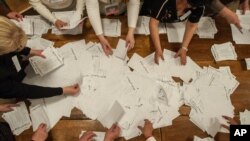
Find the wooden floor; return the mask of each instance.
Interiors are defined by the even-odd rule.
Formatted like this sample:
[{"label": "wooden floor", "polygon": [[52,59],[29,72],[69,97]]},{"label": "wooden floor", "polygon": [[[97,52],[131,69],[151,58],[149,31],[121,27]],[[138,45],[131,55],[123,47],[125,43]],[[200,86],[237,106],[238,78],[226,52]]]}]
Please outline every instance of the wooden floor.
[{"label": "wooden floor", "polygon": [[[250,45],[235,45],[238,56],[238,61],[229,61],[215,62],[211,53],[210,47],[216,43],[223,43],[228,41],[232,41],[232,37],[230,27],[225,21],[218,18],[216,21],[218,32],[215,37],[215,39],[199,39],[197,35],[195,35],[189,47],[188,55],[197,63],[201,66],[206,66],[210,65],[215,67],[224,66],[230,66],[232,72],[240,83],[239,86],[231,97],[233,105],[235,106],[235,116],[238,117],[239,113],[246,109],[250,109],[250,71],[247,72],[244,58],[250,57]],[[77,141],[80,131],[83,130],[106,131],[105,130],[98,121],[94,121],[88,120],[79,110],[75,109],[72,112],[71,118],[62,118],[59,122],[50,132],[49,141]],[[182,106],[180,109],[181,116],[175,119],[172,126],[154,130],[154,135],[158,141],[192,141],[194,135],[201,137],[207,137],[207,134],[203,132],[190,121],[188,115],[191,109],[187,106]],[[59,47],[68,42],[82,39],[86,39],[86,41],[98,41],[88,20],[84,25],[84,31],[82,35],[72,36],[57,36],[49,34],[44,35],[43,37],[52,41],[56,41],[55,46]],[[136,41],[135,48],[128,52],[129,57],[131,57],[133,53],[137,53],[144,57],[153,52],[155,50],[150,47],[150,40],[149,36],[140,35],[136,35],[135,38]],[[167,35],[160,35],[162,47],[175,51],[179,49],[180,44],[169,44],[167,41]],[[33,133],[31,129],[16,137],[17,141],[28,141]],[[127,28],[127,22],[126,18],[120,18],[123,24],[122,25],[122,38],[125,39]],[[229,141],[229,135],[220,133],[216,137],[216,141]],[[113,47],[115,47],[119,38],[107,38]],[[141,136],[130,140],[133,141],[144,141],[145,139]],[[121,141],[125,139],[117,139]]]}]

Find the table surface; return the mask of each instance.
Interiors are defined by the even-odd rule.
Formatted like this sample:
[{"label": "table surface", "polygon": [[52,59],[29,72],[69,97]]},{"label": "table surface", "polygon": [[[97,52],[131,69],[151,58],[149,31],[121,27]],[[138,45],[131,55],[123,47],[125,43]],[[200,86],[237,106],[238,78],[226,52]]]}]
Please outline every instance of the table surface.
[{"label": "table surface", "polygon": [[[190,44],[188,54],[199,66],[212,66],[217,68],[220,66],[230,66],[232,72],[236,77],[240,84],[233,94],[231,96],[232,103],[235,108],[235,115],[237,119],[240,111],[241,113],[245,109],[250,109],[250,71],[246,71],[246,66],[244,58],[250,58],[250,45],[234,45],[238,56],[238,61],[227,61],[215,62],[210,49],[213,44],[226,42],[230,41],[234,43],[232,40],[231,30],[229,25],[225,21],[220,18],[216,18],[216,25],[218,29],[218,33],[215,35],[215,39],[200,39],[196,34],[193,38]],[[49,141],[77,141],[81,130],[106,131],[98,121],[88,120],[81,111],[74,109],[73,110],[70,118],[62,118],[56,126],[50,131]],[[154,130],[154,135],[158,141],[192,141],[194,135],[201,137],[207,137],[207,134],[194,125],[189,119],[188,115],[190,111],[190,107],[183,105],[179,111],[181,115],[173,121],[173,125],[166,127]],[[50,34],[49,33],[42,36],[44,38],[55,42],[55,47],[59,47],[69,42],[84,39],[87,41],[98,41],[98,40],[88,20],[84,24],[83,34],[74,36],[70,35],[58,36]],[[135,52],[144,57],[155,51],[154,48],[150,47],[150,37],[143,35],[135,35],[136,44],[134,48],[127,53],[130,58]],[[164,34],[160,36],[162,47],[170,50],[177,51],[180,45],[178,44],[168,43],[167,36]],[[15,138],[18,141],[28,141],[33,133],[31,128]],[[127,31],[127,21],[126,17],[115,17],[120,19],[122,23],[122,35],[120,38],[125,39]],[[216,141],[229,141],[229,134],[218,133],[216,137]],[[108,37],[107,38],[113,48],[118,42],[119,38]],[[140,136],[130,140],[131,141],[145,141],[144,137]],[[125,140],[122,137],[119,141]]]}]

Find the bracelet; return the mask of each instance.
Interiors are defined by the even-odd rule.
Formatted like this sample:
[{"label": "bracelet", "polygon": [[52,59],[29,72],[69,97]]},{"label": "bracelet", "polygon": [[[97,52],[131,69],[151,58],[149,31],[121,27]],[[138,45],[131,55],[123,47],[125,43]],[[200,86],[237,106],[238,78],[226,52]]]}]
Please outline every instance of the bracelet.
[{"label": "bracelet", "polygon": [[189,50],[187,49],[189,48],[185,47],[180,48],[183,49],[187,52]]}]

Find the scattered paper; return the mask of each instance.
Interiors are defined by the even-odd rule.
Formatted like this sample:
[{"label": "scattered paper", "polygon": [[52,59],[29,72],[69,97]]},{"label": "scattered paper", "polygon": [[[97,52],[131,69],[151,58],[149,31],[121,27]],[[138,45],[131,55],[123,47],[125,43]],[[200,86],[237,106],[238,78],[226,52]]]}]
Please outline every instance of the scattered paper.
[{"label": "scattered paper", "polygon": [[237,55],[235,51],[235,47],[233,46],[231,42],[225,42],[227,43],[219,44],[215,44],[211,47],[211,51],[214,57],[215,61],[233,60],[237,60]]},{"label": "scattered paper", "polygon": [[121,23],[119,19],[110,19],[104,18],[102,19],[103,31],[105,36],[113,37],[117,37],[121,36]]},{"label": "scattered paper", "polygon": [[43,123],[44,124],[46,124],[46,128],[48,132],[50,129],[50,123],[44,108],[42,105],[37,105],[33,107],[30,107],[30,115],[32,123],[33,131],[36,131],[38,129],[39,125]]}]

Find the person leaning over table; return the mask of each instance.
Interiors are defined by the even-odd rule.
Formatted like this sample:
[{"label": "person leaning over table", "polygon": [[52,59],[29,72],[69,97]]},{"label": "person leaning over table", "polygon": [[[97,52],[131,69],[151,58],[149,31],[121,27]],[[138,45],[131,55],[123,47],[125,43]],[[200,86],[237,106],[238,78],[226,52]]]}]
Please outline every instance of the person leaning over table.
[{"label": "person leaning over table", "polygon": [[150,22],[149,24],[151,39],[156,50],[155,57],[155,63],[159,64],[159,59],[160,59],[164,60],[163,53],[160,41],[158,29],[159,22],[169,23],[180,22],[184,21],[187,19],[185,31],[184,36],[182,43],[182,44],[179,50],[176,54],[175,57],[180,56],[181,60],[181,64],[184,65],[186,64],[186,52],[187,54],[189,44],[197,27],[197,24],[203,14],[205,6],[204,5],[204,0],[159,0],[155,1],[149,0],[145,0],[142,6],[140,13],[140,15],[150,16]]},{"label": "person leaning over table", "polygon": [[118,4],[118,10],[113,10],[107,15],[119,15],[125,12],[125,11],[127,7],[128,25],[129,29],[128,30],[126,38],[126,43],[129,48],[129,49],[134,47],[135,41],[134,36],[134,32],[137,22],[139,12],[140,4],[140,0],[99,0],[99,3],[98,0],[86,0],[86,7],[89,19],[96,34],[99,39],[100,42],[104,51],[107,56],[112,54],[112,50],[111,46],[108,41],[104,36],[103,33],[102,24],[100,14],[105,14],[105,6],[111,5],[114,4]]},{"label": "person leaning over table", "polygon": [[25,61],[23,55],[28,57],[33,56],[37,56],[44,57],[41,50],[36,50],[25,47],[27,40],[27,38],[23,30],[15,25],[12,21],[4,17],[0,16],[0,98],[6,98],[4,99],[15,98],[37,98],[50,97],[65,94],[73,95],[79,92],[79,88],[78,84],[71,86],[61,88],[61,87],[56,88],[44,87],[25,84],[21,82],[26,75],[24,71],[25,68],[28,64],[28,60]]},{"label": "person leaning over table", "polygon": [[52,23],[59,29],[67,25],[66,21],[60,20],[62,19],[57,19],[51,12],[51,11],[55,12],[56,11],[69,11],[76,10],[76,13],[74,14],[78,14],[82,15],[83,13],[84,8],[85,0],[29,0],[29,2],[32,6],[39,14]]},{"label": "person leaning over table", "polygon": [[4,0],[0,0],[0,14],[1,16],[5,16],[11,19],[15,19],[14,20],[18,21],[22,20],[23,16],[20,14],[14,11],[11,11],[7,6]]}]

